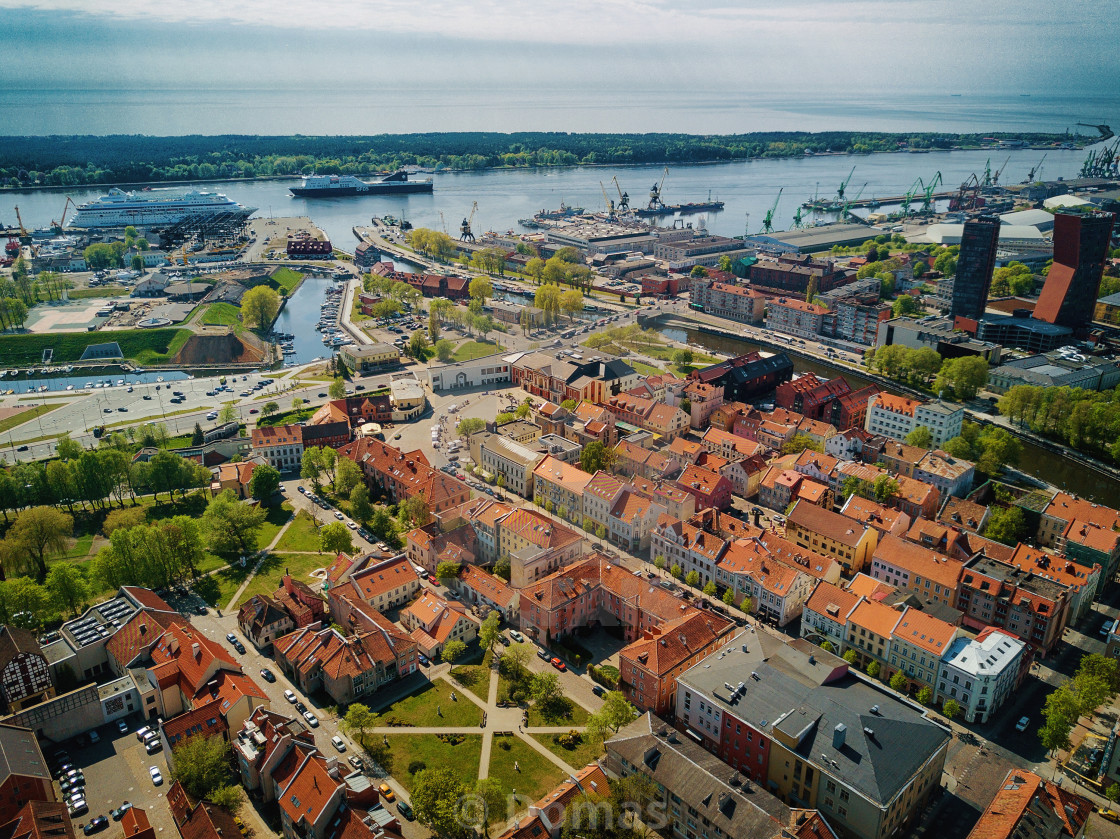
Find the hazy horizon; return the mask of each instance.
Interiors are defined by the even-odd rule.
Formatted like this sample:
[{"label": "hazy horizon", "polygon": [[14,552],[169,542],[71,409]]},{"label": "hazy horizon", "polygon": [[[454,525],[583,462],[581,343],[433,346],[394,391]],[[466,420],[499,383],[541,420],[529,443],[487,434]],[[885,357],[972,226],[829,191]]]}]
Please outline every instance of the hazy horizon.
[{"label": "hazy horizon", "polygon": [[[98,122],[96,133],[193,133],[186,113],[169,116],[167,130],[159,131],[159,97],[175,92],[173,107],[199,106],[194,118],[201,133],[310,133],[327,119],[332,133],[462,130],[590,130],[617,117],[618,131],[721,131],[853,128],[882,101],[892,108],[911,104],[914,118],[928,125],[925,110],[953,118],[940,99],[951,95],[970,126],[984,116],[967,98],[1052,97],[1036,130],[1059,130],[1076,122],[1105,120],[1120,110],[1120,59],[1114,6],[1082,0],[1057,4],[1049,0],[946,0],[934,5],[916,0],[786,0],[699,0],[686,6],[662,0],[571,1],[558,3],[434,0],[422,4],[393,0],[335,0],[314,6],[283,0],[198,0],[189,4],[134,0],[0,0],[0,26],[7,36],[0,58],[3,104],[9,108],[9,133],[80,133],[83,122]],[[369,111],[361,120],[315,108],[317,96],[336,100]],[[277,93],[264,114],[229,94],[256,91]],[[658,96],[678,104],[692,96],[703,104],[695,126],[679,106],[659,109]],[[776,124],[736,121],[735,109],[765,106],[758,118],[774,114]],[[852,119],[835,112],[837,103],[852,103]],[[212,116],[227,128],[210,130]],[[832,120],[818,128],[814,114]]]}]

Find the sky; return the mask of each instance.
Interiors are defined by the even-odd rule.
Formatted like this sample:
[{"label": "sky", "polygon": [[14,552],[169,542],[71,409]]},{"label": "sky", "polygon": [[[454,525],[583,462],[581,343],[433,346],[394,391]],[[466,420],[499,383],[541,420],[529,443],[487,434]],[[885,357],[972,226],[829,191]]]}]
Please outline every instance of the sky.
[{"label": "sky", "polygon": [[1101,0],[688,0],[321,0],[0,0],[0,76],[8,89],[289,89],[470,88],[562,88],[591,91],[629,87],[840,94],[858,92],[1097,93],[1120,89],[1120,54],[1115,3]]}]

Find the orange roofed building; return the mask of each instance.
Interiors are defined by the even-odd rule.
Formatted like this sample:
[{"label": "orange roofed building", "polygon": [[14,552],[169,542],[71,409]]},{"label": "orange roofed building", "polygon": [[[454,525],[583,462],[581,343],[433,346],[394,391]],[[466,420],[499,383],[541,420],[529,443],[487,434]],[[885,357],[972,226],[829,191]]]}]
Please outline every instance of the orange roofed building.
[{"label": "orange roofed building", "polygon": [[1047,837],[1051,839],[1075,839],[1085,835],[1086,824],[1094,808],[1092,802],[1068,789],[1044,780],[1038,774],[1017,768],[1011,768],[995,796],[969,834],[967,839],[1018,839],[1022,837]]},{"label": "orange roofed building", "polygon": [[447,642],[454,640],[468,643],[477,637],[480,622],[474,616],[470,615],[461,603],[444,600],[426,589],[423,595],[400,612],[400,623],[411,632],[411,636],[419,645],[422,652],[431,658],[441,654]]},{"label": "orange roofed building", "polygon": [[521,628],[544,645],[581,627],[607,624],[620,626],[625,640],[631,643],[620,652],[621,690],[639,708],[670,707],[676,677],[685,661],[692,661],[727,642],[735,624],[715,613],[697,609],[613,562],[601,554],[595,554],[524,589],[521,599]]},{"label": "orange roofed building", "polygon": [[430,512],[437,513],[470,500],[470,491],[464,483],[432,467],[420,449],[405,453],[373,438],[362,437],[338,449],[338,454],[352,460],[358,465],[370,487],[386,495],[393,503],[419,495],[425,499]]}]

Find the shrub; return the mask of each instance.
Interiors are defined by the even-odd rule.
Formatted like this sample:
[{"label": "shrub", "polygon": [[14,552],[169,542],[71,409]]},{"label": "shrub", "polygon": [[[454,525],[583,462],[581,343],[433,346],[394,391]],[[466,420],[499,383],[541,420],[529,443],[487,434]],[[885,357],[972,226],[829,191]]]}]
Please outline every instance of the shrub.
[{"label": "shrub", "polygon": [[414,775],[427,768],[426,763],[422,760],[413,760],[408,766],[408,772],[410,775]]}]

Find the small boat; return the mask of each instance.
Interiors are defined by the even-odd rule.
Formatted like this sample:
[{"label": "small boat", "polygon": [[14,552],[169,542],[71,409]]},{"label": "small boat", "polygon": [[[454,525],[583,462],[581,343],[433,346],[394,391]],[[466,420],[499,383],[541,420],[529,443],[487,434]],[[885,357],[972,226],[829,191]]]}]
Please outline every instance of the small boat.
[{"label": "small boat", "polygon": [[86,382],[84,385],[84,389],[91,389],[94,387],[93,386],[92,382]]},{"label": "small boat", "polygon": [[158,375],[156,381],[161,383],[164,381],[164,377]]},{"label": "small boat", "polygon": [[71,384],[66,386],[66,391],[72,391],[74,390],[74,386],[75,385]]},{"label": "small boat", "polygon": [[119,379],[115,382],[117,386],[122,386],[124,385],[124,381],[123,379]]},{"label": "small boat", "polygon": [[72,365],[67,365],[64,369],[66,373],[70,373],[73,372],[73,368],[74,369]]}]

